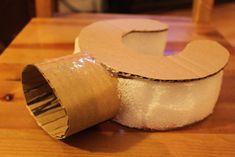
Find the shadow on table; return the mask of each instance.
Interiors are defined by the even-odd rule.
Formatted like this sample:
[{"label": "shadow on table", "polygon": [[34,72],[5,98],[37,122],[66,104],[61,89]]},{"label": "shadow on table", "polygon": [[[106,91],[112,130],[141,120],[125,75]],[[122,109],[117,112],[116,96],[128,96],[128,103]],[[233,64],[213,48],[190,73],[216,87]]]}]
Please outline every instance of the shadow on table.
[{"label": "shadow on table", "polygon": [[128,128],[123,127],[117,124],[110,122],[106,122],[101,124],[85,130],[80,132],[65,139],[63,142],[74,147],[75,147],[89,151],[94,152],[117,152],[124,151],[129,148],[132,147],[143,140],[148,134],[139,131],[134,129]]},{"label": "shadow on table", "polygon": [[[158,140],[154,141],[146,139],[151,134],[146,131],[142,131],[135,129],[125,127],[113,122],[108,121],[101,124],[73,135],[62,141],[71,146],[75,147],[79,149],[85,150],[91,153],[97,152],[106,153],[116,153],[128,151],[130,153],[134,156],[142,156],[144,153],[153,155],[156,154],[159,156],[166,156],[171,157],[172,155],[164,144],[159,142]],[[143,142],[144,138],[147,140]]]}]

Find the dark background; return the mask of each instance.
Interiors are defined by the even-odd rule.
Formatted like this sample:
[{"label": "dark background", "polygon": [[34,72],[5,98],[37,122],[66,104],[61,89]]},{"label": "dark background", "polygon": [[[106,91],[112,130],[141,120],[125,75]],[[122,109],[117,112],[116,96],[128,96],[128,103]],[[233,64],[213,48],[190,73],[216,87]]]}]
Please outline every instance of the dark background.
[{"label": "dark background", "polygon": [[[1,0],[0,3],[0,54],[4,49],[14,38],[21,29],[29,22],[31,18],[35,16],[35,0]],[[104,12],[111,13],[131,13],[136,14],[140,13],[149,14],[161,14],[167,11],[171,11],[184,8],[190,8],[192,5],[192,0],[105,0],[105,8]],[[215,5],[222,3],[228,2],[234,0],[217,0]],[[62,0],[65,1],[67,0]]]}]

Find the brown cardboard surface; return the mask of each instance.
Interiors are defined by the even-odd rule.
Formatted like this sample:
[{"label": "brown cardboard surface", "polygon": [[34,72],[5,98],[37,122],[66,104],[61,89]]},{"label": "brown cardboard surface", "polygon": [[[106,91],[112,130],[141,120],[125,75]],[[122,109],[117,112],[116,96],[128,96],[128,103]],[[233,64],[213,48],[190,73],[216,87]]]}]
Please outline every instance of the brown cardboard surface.
[{"label": "brown cardboard surface", "polygon": [[41,63],[27,66],[23,72],[22,79],[23,87],[28,109],[37,121],[38,124],[48,133],[53,137],[58,138],[63,138],[96,124],[113,117],[119,109],[119,100],[117,90],[117,79],[112,76],[94,59],[85,54],[77,54],[54,59]]},{"label": "brown cardboard surface", "polygon": [[110,20],[97,22],[86,27],[82,30],[79,36],[79,44],[81,51],[89,53],[103,63],[103,64],[117,72],[126,73],[158,80],[190,80],[203,78],[214,74],[220,71],[225,66],[228,61],[229,53],[225,48],[215,41],[207,40],[195,40],[191,42],[180,52],[171,56],[165,56],[159,57],[159,55],[151,55],[144,53],[140,53],[124,44],[123,39],[128,33],[135,32],[159,32],[168,30],[165,24],[153,20],[143,19],[119,19],[117,20]]}]

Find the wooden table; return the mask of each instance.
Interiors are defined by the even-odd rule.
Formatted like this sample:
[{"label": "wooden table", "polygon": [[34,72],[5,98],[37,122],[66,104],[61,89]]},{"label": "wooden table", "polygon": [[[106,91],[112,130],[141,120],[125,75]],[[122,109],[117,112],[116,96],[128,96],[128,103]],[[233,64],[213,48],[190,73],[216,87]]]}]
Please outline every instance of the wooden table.
[{"label": "wooden table", "polygon": [[89,14],[82,14],[78,15],[54,18],[48,19],[32,19],[31,21],[15,39],[0,57],[0,156],[6,157],[11,156],[38,156],[47,157],[100,156],[163,156],[165,157],[178,156],[235,156],[235,56],[233,51],[229,45],[215,29],[208,25],[204,25],[196,26],[191,24],[191,20],[187,18],[147,16],[140,16],[147,18],[156,19],[169,24],[170,28],[168,40],[167,51],[177,51],[183,48],[188,41],[199,38],[207,38],[217,40],[228,48],[231,53],[230,61],[225,70],[224,80],[221,93],[213,114],[203,121],[193,125],[172,131],[162,132],[148,132],[124,127],[110,121],[108,121],[76,134],[63,141],[53,139],[37,126],[34,120],[26,109],[21,87],[21,73],[22,69],[26,64],[40,62],[46,59],[62,56],[72,53],[75,38],[79,33],[82,27],[98,20],[105,19],[125,17],[132,17],[121,15],[107,15],[99,14],[95,15]]}]

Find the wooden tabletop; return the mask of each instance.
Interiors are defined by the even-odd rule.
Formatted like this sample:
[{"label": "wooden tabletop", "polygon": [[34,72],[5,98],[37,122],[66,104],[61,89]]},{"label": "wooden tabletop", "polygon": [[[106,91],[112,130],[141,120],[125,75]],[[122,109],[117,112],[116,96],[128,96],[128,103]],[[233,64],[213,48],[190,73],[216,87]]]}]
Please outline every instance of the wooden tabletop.
[{"label": "wooden tabletop", "polygon": [[204,120],[195,124],[177,130],[162,132],[150,132],[127,128],[110,121],[104,122],[91,128],[76,134],[62,141],[53,139],[48,135],[39,127],[26,109],[21,84],[21,73],[22,69],[26,64],[45,61],[44,60],[73,53],[75,38],[83,27],[98,20],[125,17],[133,17],[131,16],[118,15],[90,14],[80,14],[78,15],[68,16],[46,19],[42,19],[36,18],[31,20],[29,24],[24,28],[4,52],[0,57],[0,156],[6,157],[27,156],[50,157],[54,156],[59,157],[88,156],[127,156],[162,156],[166,157],[179,156],[219,156],[228,156],[235,157],[235,53],[231,47],[215,29],[208,25],[193,25],[190,19],[186,18],[150,16],[132,16],[156,19],[169,24],[170,28],[168,35],[168,42],[166,50],[170,52],[181,50],[187,42],[193,39],[204,38],[216,40],[228,48],[231,54],[230,60],[225,69],[224,79],[221,94],[215,108],[214,113]]}]

